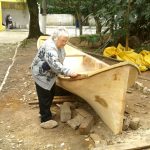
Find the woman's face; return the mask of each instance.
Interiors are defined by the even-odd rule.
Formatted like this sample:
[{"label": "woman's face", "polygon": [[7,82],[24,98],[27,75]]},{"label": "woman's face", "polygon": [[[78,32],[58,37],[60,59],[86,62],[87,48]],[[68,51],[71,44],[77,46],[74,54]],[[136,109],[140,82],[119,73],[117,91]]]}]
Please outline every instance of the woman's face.
[{"label": "woman's face", "polygon": [[56,42],[57,49],[58,48],[63,48],[66,44],[68,40],[68,37],[62,36],[58,37],[58,38]]}]

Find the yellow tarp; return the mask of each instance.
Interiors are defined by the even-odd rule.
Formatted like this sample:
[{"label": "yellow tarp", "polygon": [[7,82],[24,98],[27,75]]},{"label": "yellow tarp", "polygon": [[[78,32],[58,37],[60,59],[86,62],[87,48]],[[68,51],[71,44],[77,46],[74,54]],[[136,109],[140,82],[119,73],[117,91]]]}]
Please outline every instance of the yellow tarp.
[{"label": "yellow tarp", "polygon": [[149,69],[150,67],[150,52],[146,50],[143,50],[139,53],[134,52],[134,50],[130,48],[129,47],[127,52],[125,49],[125,47],[124,47],[120,44],[119,43],[117,47],[115,47],[113,46],[105,48],[103,54],[104,56],[109,57],[114,57],[119,60],[128,61],[133,63],[137,65],[138,65],[138,66],[140,70],[141,71],[145,71]]},{"label": "yellow tarp", "polygon": [[0,3],[0,31],[1,31],[5,30],[5,26],[2,25],[2,14],[1,1]]}]

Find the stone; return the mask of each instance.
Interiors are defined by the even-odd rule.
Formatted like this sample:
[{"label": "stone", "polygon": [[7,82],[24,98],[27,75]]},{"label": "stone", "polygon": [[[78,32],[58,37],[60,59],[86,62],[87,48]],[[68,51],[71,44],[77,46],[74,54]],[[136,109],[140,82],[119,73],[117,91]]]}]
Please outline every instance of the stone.
[{"label": "stone", "polygon": [[93,141],[95,145],[96,148],[99,144],[100,146],[100,140],[101,142],[100,136],[98,134],[92,133],[94,134],[90,134],[90,136]]},{"label": "stone", "polygon": [[140,123],[140,119],[136,117],[134,118],[132,118],[130,122],[130,125],[129,125],[131,129],[136,130],[139,128]]},{"label": "stone", "polygon": [[4,142],[3,141],[3,139],[0,139],[0,143]]},{"label": "stone", "polygon": [[145,88],[144,87],[143,83],[138,82],[136,81],[134,85],[135,88],[141,91]]},{"label": "stone", "polygon": [[130,118],[126,116],[124,116],[123,123],[123,131],[124,131],[128,130],[130,123]]}]

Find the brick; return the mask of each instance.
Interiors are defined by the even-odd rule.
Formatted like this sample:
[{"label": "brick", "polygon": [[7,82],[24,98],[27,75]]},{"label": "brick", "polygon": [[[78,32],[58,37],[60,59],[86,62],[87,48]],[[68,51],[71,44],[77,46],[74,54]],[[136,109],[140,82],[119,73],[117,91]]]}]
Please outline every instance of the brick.
[{"label": "brick", "polygon": [[94,119],[93,116],[86,116],[88,117],[84,118],[83,122],[80,124],[79,129],[80,134],[85,135],[85,134],[89,134],[90,131],[94,123]]},{"label": "brick", "polygon": [[66,122],[71,119],[71,109],[70,108],[71,104],[68,102],[64,102],[62,106],[60,108],[60,118],[61,122]]},{"label": "brick", "polygon": [[84,117],[78,114],[77,116],[76,116],[72,119],[67,121],[67,123],[71,128],[76,129],[78,128],[84,119]]},{"label": "brick", "polygon": [[81,108],[76,109],[74,110],[79,114],[84,117],[92,116],[92,115],[83,109]]}]

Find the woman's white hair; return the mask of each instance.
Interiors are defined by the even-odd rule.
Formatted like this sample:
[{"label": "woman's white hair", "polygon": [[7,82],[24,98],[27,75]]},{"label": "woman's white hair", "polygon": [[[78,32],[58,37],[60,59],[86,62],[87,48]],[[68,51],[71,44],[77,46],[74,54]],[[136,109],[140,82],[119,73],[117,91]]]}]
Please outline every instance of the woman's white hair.
[{"label": "woman's white hair", "polygon": [[68,37],[69,37],[69,34],[67,30],[65,29],[67,28],[62,27],[60,28],[59,28],[53,32],[52,37],[52,38],[55,42],[58,38],[59,37],[63,36]]}]

